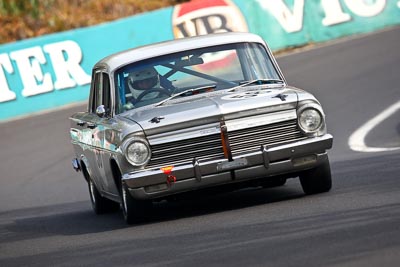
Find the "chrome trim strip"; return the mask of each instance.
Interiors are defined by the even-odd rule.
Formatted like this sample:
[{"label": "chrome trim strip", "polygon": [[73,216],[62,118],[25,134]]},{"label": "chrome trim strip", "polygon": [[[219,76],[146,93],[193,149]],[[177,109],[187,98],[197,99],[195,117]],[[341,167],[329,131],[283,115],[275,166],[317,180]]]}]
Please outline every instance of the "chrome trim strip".
[{"label": "chrome trim strip", "polygon": [[225,122],[227,127],[228,132],[260,126],[281,122],[289,120],[296,119],[297,118],[296,109],[286,110],[284,111],[265,114],[237,119],[229,120]]},{"label": "chrome trim strip", "polygon": [[206,136],[220,133],[220,122],[215,122],[217,123],[213,123],[205,125],[195,127],[187,128],[175,131],[148,136],[148,138],[150,145],[157,145],[167,143],[189,139],[193,138]]}]

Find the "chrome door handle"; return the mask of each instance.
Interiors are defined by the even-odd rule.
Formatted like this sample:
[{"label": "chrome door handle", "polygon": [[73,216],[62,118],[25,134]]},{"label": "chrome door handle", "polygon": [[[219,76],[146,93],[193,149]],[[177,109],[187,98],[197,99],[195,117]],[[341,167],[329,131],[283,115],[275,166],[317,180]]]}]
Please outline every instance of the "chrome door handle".
[{"label": "chrome door handle", "polygon": [[83,121],[78,121],[76,124],[79,126],[84,126],[86,123]]},{"label": "chrome door handle", "polygon": [[93,129],[97,127],[98,126],[94,123],[87,123],[87,128]]}]

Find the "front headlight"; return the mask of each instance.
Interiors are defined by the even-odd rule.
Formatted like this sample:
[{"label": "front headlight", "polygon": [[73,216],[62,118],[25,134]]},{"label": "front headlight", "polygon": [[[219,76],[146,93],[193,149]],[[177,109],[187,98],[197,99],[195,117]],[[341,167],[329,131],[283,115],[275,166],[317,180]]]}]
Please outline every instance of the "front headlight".
[{"label": "front headlight", "polygon": [[322,116],[318,110],[311,108],[307,108],[302,111],[299,116],[299,124],[302,129],[306,132],[314,132],[318,130],[321,126],[322,122],[323,121]]},{"label": "front headlight", "polygon": [[150,149],[146,141],[145,140],[137,139],[133,139],[126,143],[128,144],[124,147],[126,159],[128,160],[128,162],[134,166],[142,166],[146,164],[147,164],[150,159],[151,154]]},{"label": "front headlight", "polygon": [[324,114],[321,108],[318,104],[314,103],[308,103],[299,107],[297,111],[299,129],[300,128],[305,134],[310,135],[317,136],[325,134],[326,131]]}]

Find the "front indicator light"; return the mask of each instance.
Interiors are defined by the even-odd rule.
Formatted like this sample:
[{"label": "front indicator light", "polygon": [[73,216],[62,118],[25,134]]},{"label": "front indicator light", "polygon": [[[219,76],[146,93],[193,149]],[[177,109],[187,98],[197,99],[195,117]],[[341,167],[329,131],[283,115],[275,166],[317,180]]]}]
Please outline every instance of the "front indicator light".
[{"label": "front indicator light", "polygon": [[164,174],[169,175],[170,175],[174,167],[175,166],[169,166],[165,167],[162,167],[161,170]]},{"label": "front indicator light", "polygon": [[161,171],[163,171],[163,173],[167,175],[167,177],[166,181],[169,186],[176,182],[176,176],[175,176],[171,174],[174,167],[175,166],[166,166],[168,167],[163,167],[162,166]]}]

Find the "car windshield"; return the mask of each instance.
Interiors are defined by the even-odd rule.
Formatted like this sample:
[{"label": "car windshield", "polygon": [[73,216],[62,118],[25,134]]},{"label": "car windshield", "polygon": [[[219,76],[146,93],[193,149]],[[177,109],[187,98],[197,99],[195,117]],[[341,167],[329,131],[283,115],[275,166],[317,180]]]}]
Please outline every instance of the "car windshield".
[{"label": "car windshield", "polygon": [[258,84],[253,81],[278,81],[282,79],[279,75],[265,49],[260,43],[237,43],[190,50],[156,57],[126,65],[115,72],[116,100],[116,114],[147,105],[161,104],[173,98],[178,99],[198,94],[242,86]]}]

